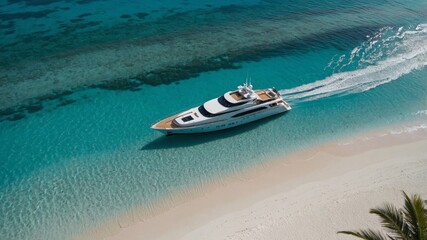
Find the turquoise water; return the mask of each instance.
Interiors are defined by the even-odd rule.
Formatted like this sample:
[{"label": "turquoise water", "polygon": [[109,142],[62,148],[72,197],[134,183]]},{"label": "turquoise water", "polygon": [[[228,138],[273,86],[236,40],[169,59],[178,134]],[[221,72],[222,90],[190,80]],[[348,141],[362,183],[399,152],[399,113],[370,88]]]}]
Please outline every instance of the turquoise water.
[{"label": "turquoise water", "polygon": [[[2,62],[7,62],[9,52],[15,52],[17,62],[72,50],[76,47],[70,36],[77,42],[86,44],[105,43],[111,44],[131,38],[138,38],[180,32],[196,32],[209,26],[220,31],[228,26],[238,29],[239,24],[249,29],[289,19],[294,24],[288,35],[306,34],[298,41],[280,40],[278,44],[256,48],[234,59],[234,68],[202,71],[190,78],[173,80],[170,84],[141,84],[138,91],[113,91],[96,88],[82,89],[64,97],[75,102],[57,108],[57,99],[44,101],[42,110],[15,121],[3,120],[0,125],[0,239],[70,239],[114,217],[139,206],[150,206],[153,201],[185,189],[266,161],[272,157],[284,155],[330,140],[335,140],[362,131],[422,118],[427,106],[427,3],[423,1],[170,1],[81,1],[23,1],[1,1]],[[291,104],[294,109],[288,113],[234,129],[208,134],[166,137],[148,128],[156,121],[218,96],[242,83],[248,74],[255,88],[276,87]],[[99,24],[67,32],[60,30],[61,24],[67,24],[68,29],[78,24],[101,20]],[[45,46],[39,31],[50,31],[42,34],[70,43]],[[134,30],[137,26],[144,27],[141,31],[112,36],[98,34],[127,28]],[[306,21],[311,16],[326,26],[313,32],[312,22]],[[236,39],[223,45],[239,44],[250,38]],[[69,21],[85,13],[91,13],[79,21]],[[55,11],[42,16],[33,13],[46,10]],[[0,83],[14,80],[9,77],[2,77]],[[34,42],[24,40],[32,35]],[[254,39],[260,33],[254,30]],[[339,28],[329,28],[336,23]]]}]

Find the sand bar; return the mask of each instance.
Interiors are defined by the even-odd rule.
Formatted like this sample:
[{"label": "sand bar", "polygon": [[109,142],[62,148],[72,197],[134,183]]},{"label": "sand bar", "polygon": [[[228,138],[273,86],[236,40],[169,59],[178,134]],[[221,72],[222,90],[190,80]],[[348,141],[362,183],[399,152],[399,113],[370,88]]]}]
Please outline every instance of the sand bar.
[{"label": "sand bar", "polygon": [[180,200],[171,208],[165,208],[150,217],[140,217],[143,210],[135,209],[130,214],[119,217],[83,236],[78,239],[251,239],[350,239],[345,236],[334,234],[339,230],[346,230],[378,226],[377,219],[368,213],[369,209],[386,201],[401,205],[402,199],[400,191],[404,190],[410,193],[417,193],[427,200],[427,124],[418,122],[405,126],[394,127],[356,136],[341,142],[330,143],[286,157],[278,158],[262,166],[258,166],[218,182],[201,186],[175,198]]}]

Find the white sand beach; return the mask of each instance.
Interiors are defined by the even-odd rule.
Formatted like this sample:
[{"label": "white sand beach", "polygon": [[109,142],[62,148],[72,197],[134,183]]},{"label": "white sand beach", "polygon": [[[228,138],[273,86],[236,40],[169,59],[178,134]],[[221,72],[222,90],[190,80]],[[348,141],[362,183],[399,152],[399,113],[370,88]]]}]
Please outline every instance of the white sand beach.
[{"label": "white sand beach", "polygon": [[219,182],[212,183],[181,195],[179,203],[170,208],[165,208],[150,217],[139,217],[142,210],[134,210],[130,215],[118,217],[107,224],[81,237],[81,239],[109,239],[113,240],[150,239],[280,239],[354,239],[347,236],[335,234],[340,230],[353,230],[370,227],[377,228],[379,224],[375,216],[369,214],[369,209],[380,205],[385,202],[391,202],[400,207],[403,201],[401,191],[403,190],[410,194],[417,193],[427,200],[427,123],[418,122],[362,134],[340,142],[331,143],[286,157],[279,158]]}]

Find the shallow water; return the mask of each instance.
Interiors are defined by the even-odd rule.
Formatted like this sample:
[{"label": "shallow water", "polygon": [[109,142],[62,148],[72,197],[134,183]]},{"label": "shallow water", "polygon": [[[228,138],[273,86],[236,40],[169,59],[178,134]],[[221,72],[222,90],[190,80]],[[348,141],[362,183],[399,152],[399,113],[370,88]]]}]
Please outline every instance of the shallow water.
[{"label": "shallow water", "polygon": [[[205,28],[222,30],[228,27],[227,35],[242,26],[249,31],[254,22],[254,39],[258,39],[260,26],[289,20],[294,25],[288,30],[289,36],[306,36],[300,41],[288,41],[284,36],[282,45],[265,46],[233,60],[236,68],[204,72],[191,78],[173,81],[169,84],[139,86],[140,91],[113,91],[94,88],[77,91],[60,99],[43,101],[43,110],[26,115],[24,119],[0,122],[0,239],[65,239],[72,238],[110,218],[178,191],[262,163],[275,156],[284,155],[330,140],[335,140],[358,132],[422,118],[427,108],[427,43],[427,5],[425,1],[337,1],[234,1],[233,5],[224,1],[152,1],[85,1],[0,1],[3,50],[1,63],[18,48],[16,62],[78,49],[75,42],[87,44],[110,44],[113,48],[117,42],[174,33],[174,37]],[[166,137],[148,128],[156,121],[218,96],[242,83],[248,74],[255,88],[276,87],[292,105],[293,110],[288,113],[237,128],[209,134]],[[55,39],[70,43],[44,46],[40,33],[33,33],[45,29]],[[61,23],[70,27],[89,21],[103,21],[97,25],[66,31],[59,30]],[[119,29],[134,29],[138,27],[147,27],[138,32],[111,36],[98,34]],[[57,10],[44,16],[13,14],[46,10]],[[223,45],[241,44],[251,38],[250,31],[246,38],[237,38]],[[311,16],[328,28],[318,29],[308,20]],[[9,23],[13,22],[15,33],[7,34]],[[77,100],[65,106],[56,106],[65,100]],[[69,21],[87,12],[82,21]],[[135,13],[149,13],[140,18]],[[30,36],[34,38],[34,42],[24,39]],[[14,81],[6,77],[0,81]],[[35,47],[34,53],[27,51]]]}]

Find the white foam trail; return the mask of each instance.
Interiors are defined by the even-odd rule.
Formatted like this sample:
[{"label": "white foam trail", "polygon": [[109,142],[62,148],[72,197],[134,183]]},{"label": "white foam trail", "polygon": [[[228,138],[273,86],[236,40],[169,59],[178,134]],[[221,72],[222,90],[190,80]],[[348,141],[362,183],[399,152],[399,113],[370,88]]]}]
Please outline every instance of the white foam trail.
[{"label": "white foam trail", "polygon": [[[321,80],[290,89],[279,91],[287,101],[294,102],[304,102],[337,95],[345,95],[367,91],[381,85],[397,79],[404,75],[427,66],[427,24],[420,24],[413,30],[403,31],[400,28],[394,36],[389,36],[380,42],[385,43],[390,43],[389,45],[380,44],[378,53],[375,54],[375,60],[370,56],[374,62],[374,64],[357,70],[337,73],[332,74],[331,76]],[[374,41],[379,41],[378,38],[381,33],[369,39],[370,42],[362,44],[371,48],[375,45]],[[350,59],[352,61],[359,52],[360,48],[353,48]],[[380,58],[385,54],[385,59]],[[391,45],[393,49],[388,49]],[[338,62],[343,62],[341,58]],[[394,41],[392,45],[391,41]]]},{"label": "white foam trail", "polygon": [[419,110],[421,111],[417,111],[414,115],[427,115],[427,110]]},{"label": "white foam trail", "polygon": [[403,129],[397,130],[393,130],[389,132],[392,135],[397,135],[405,133],[411,133],[416,132],[422,130],[426,130],[427,128],[427,124],[419,124],[421,125],[417,125],[408,127],[404,127]]}]

